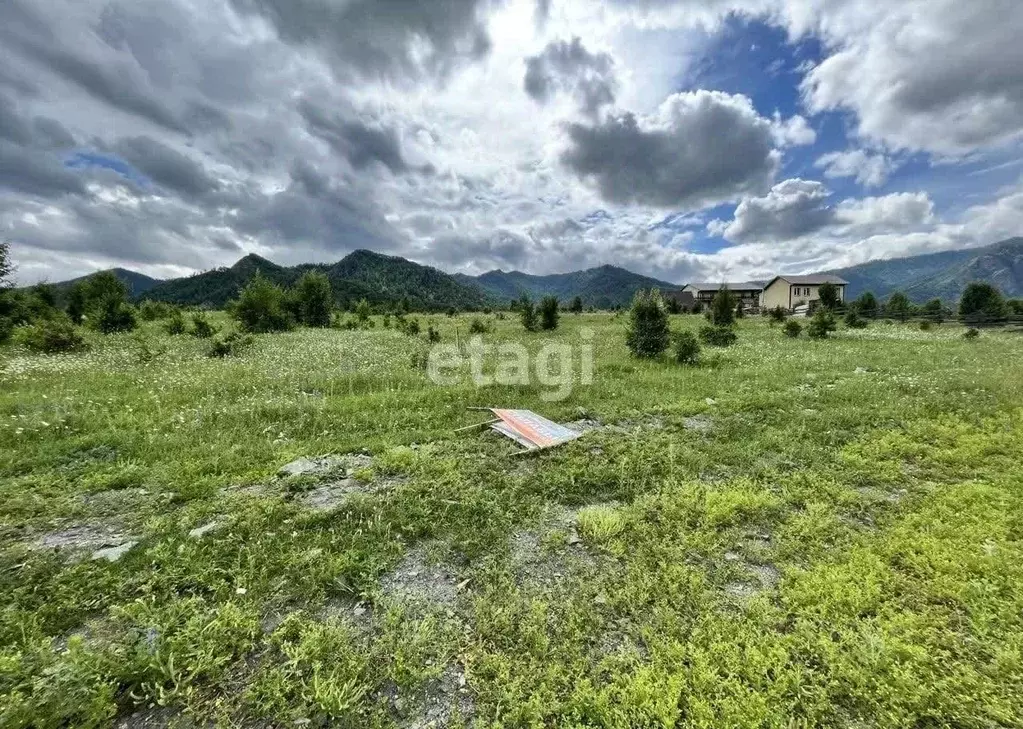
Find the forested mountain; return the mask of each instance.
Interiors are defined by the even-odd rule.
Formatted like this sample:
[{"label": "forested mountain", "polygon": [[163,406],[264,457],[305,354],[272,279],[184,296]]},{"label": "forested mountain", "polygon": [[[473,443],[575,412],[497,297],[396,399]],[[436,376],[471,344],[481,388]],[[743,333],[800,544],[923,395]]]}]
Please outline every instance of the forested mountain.
[{"label": "forested mountain", "polygon": [[210,271],[184,278],[167,281],[147,292],[145,298],[182,304],[220,308],[236,297],[245,284],[258,273],[281,286],[292,286],[305,271],[322,271],[329,278],[339,303],[345,307],[364,298],[374,304],[396,304],[406,297],[416,310],[441,310],[451,307],[462,309],[482,308],[488,304],[487,298],[481,290],[461,283],[449,274],[399,258],[362,250],[354,252],[335,264],[305,264],[294,267],[282,267],[252,253],[231,267]]},{"label": "forested mountain", "polygon": [[629,304],[638,290],[651,288],[675,290],[681,286],[630,272],[625,269],[609,265],[575,272],[542,276],[532,275],[520,272],[491,271],[475,277],[462,275],[457,276],[463,283],[475,283],[492,296],[505,303],[526,293],[532,298],[553,295],[566,302],[576,296],[580,296],[585,305],[603,308]]},{"label": "forested mountain", "polygon": [[866,291],[871,291],[882,299],[896,291],[903,291],[915,301],[921,302],[937,297],[947,301],[958,300],[969,281],[989,281],[1011,297],[1023,296],[1023,238],[1012,238],[987,247],[942,252],[902,258],[870,262],[849,268],[827,271],[850,281],[848,296],[855,297]]},{"label": "forested mountain", "polygon": [[[128,287],[131,296],[141,296],[162,283],[160,279],[155,279],[140,273],[121,268],[108,269],[112,273]],[[84,281],[97,274],[89,274],[89,275],[53,284],[59,296],[63,297],[74,284]]]}]

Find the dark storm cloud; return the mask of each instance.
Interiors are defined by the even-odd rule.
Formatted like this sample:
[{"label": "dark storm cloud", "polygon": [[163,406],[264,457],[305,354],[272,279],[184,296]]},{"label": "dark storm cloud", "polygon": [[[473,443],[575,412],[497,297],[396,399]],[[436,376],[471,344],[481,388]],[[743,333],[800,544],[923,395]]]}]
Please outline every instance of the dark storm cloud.
[{"label": "dark storm cloud", "polygon": [[397,133],[389,128],[370,126],[358,120],[345,119],[328,112],[307,100],[300,105],[299,110],[306,122],[311,133],[328,143],[336,152],[344,157],[357,169],[363,169],[374,163],[380,163],[396,174],[405,172],[410,168],[403,155]]},{"label": "dark storm cloud", "polygon": [[58,160],[48,153],[33,150],[5,142],[0,142],[0,193],[5,190],[17,191],[29,195],[50,198],[56,198],[68,194],[86,194],[86,188],[80,176],[67,168]]},{"label": "dark storm cloud", "polygon": [[617,83],[614,74],[614,62],[611,56],[605,53],[591,53],[583,45],[580,38],[576,37],[571,42],[557,41],[550,43],[541,54],[526,59],[527,68],[524,83],[526,93],[538,103],[545,103],[557,92],[570,93],[575,96],[583,110],[592,115],[597,113],[601,107],[614,103]]},{"label": "dark storm cloud", "polygon": [[760,193],[769,186],[777,167],[777,156],[774,151],[771,123],[758,115],[747,98],[718,92],[698,91],[671,96],[661,107],[656,115],[641,126],[636,116],[630,113],[593,125],[571,124],[567,127],[572,145],[562,156],[563,163],[581,178],[594,182],[605,201],[621,204],[631,203],[691,209],[736,199],[744,195]]},{"label": "dark storm cloud", "polygon": [[311,43],[325,49],[346,72],[350,68],[364,74],[389,76],[445,73],[458,59],[475,60],[489,52],[490,42],[481,17],[491,0],[386,0],[230,0],[240,11],[259,14],[273,25],[282,39],[290,43]]},{"label": "dark storm cloud", "polygon": [[443,267],[470,267],[480,270],[488,270],[497,268],[512,269],[522,267],[529,260],[530,241],[523,236],[506,230],[497,230],[493,234],[476,238],[465,236],[440,236],[431,243],[429,254],[432,262]]},{"label": "dark storm cloud", "polygon": [[219,185],[216,180],[209,176],[200,164],[171,148],[149,137],[139,136],[120,140],[111,147],[119,156],[158,185],[190,197],[201,197],[217,189]]}]

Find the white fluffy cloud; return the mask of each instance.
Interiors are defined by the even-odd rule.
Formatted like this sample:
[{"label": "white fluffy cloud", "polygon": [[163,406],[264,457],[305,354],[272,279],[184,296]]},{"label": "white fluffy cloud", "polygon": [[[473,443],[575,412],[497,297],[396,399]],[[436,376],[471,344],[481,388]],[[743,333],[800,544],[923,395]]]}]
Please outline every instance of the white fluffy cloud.
[{"label": "white fluffy cloud", "polygon": [[876,187],[884,184],[893,168],[892,164],[884,154],[871,154],[861,149],[854,150],[830,152],[823,155],[816,160],[815,167],[822,169],[825,177],[832,178],[850,177],[866,187]]}]

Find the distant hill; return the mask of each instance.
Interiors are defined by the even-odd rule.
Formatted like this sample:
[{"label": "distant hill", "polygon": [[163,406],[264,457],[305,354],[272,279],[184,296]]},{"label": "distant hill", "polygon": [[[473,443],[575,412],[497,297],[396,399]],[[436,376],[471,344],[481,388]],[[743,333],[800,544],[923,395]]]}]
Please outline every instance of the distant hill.
[{"label": "distant hill", "polygon": [[[140,273],[121,268],[108,269],[112,273],[128,287],[131,296],[139,296],[149,291],[163,282],[159,279],[155,279]],[[59,297],[64,297],[74,284],[88,280],[96,273],[53,284]]]},{"label": "distant hill", "polygon": [[870,262],[852,267],[827,271],[840,276],[850,282],[848,294],[851,299],[869,290],[882,299],[897,291],[902,291],[915,301],[922,302],[936,297],[948,301],[958,300],[968,283],[980,280],[987,281],[997,286],[1007,297],[1023,297],[1023,238],[1012,238],[983,248],[949,251],[902,258]]},{"label": "distant hill", "polygon": [[147,292],[145,298],[182,304],[221,308],[237,296],[243,287],[259,272],[268,279],[281,286],[292,286],[304,273],[311,270],[322,271],[329,278],[340,305],[346,306],[364,298],[373,304],[397,303],[406,297],[415,310],[479,309],[491,302],[479,288],[461,283],[449,274],[396,257],[358,250],[334,264],[305,264],[294,267],[282,267],[254,254],[250,254],[232,266],[165,282]]},{"label": "distant hill", "polygon": [[636,274],[625,269],[609,265],[576,272],[539,276],[518,272],[491,271],[478,276],[458,275],[458,279],[467,284],[475,284],[502,303],[521,297],[525,293],[533,299],[552,294],[565,303],[576,296],[581,297],[585,305],[603,308],[629,304],[638,290],[651,288],[677,290],[679,285]]}]

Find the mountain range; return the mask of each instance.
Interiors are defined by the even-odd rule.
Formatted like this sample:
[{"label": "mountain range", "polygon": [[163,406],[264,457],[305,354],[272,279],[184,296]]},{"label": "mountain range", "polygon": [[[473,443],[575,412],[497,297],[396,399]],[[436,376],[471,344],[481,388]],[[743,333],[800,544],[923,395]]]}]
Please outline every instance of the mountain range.
[{"label": "mountain range", "polygon": [[[116,276],[126,283],[133,297],[222,309],[257,272],[281,286],[291,286],[307,271],[322,271],[330,280],[339,303],[346,307],[364,298],[372,304],[395,304],[406,298],[415,310],[440,311],[450,308],[476,310],[489,306],[503,306],[525,294],[535,299],[551,294],[566,302],[578,295],[586,305],[605,309],[628,304],[639,289],[677,290],[681,285],[643,276],[619,267],[607,265],[575,272],[542,276],[496,270],[476,276],[450,274],[397,257],[359,249],[334,264],[304,264],[286,268],[252,253],[228,268],[221,268],[182,278],[161,281],[130,270],[112,269]],[[920,302],[936,297],[950,302],[958,299],[969,282],[981,280],[995,284],[1007,297],[1023,297],[1023,238],[1012,238],[983,248],[949,251],[866,263],[857,266],[829,271],[851,282],[847,294],[851,298],[869,290],[883,300],[895,291],[904,291],[912,300]],[[55,284],[63,292],[81,278]]]}]

